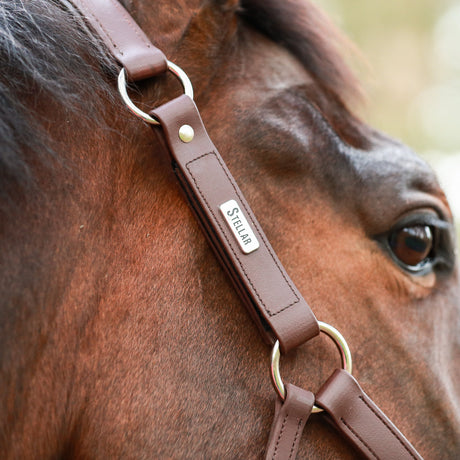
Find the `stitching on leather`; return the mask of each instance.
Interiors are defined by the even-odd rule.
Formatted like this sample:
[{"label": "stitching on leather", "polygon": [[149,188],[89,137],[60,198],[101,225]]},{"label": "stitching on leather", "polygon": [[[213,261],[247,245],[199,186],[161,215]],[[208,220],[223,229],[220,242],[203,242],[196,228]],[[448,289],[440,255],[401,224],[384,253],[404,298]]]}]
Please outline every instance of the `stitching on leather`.
[{"label": "stitching on leather", "polygon": [[273,316],[283,311],[296,303],[300,301],[293,288],[286,277],[273,254],[267,241],[263,237],[259,227],[256,222],[252,217],[252,213],[250,211],[246,206],[243,199],[239,194],[237,189],[228,174],[218,155],[214,152],[212,152],[216,158],[229,181],[233,188],[253,225],[259,235],[271,257],[283,278],[290,289],[296,300],[290,304],[273,314]]},{"label": "stitching on leather", "polygon": [[366,401],[362,395],[357,396],[375,415],[387,428],[399,442],[410,455],[414,460],[418,460],[417,459],[407,446],[401,439],[399,435],[394,429],[391,425],[389,425],[387,421]]},{"label": "stitching on leather", "polygon": [[[254,221],[250,213],[246,207],[241,197],[222,164],[218,156],[215,152],[208,152],[186,163],[186,167],[190,174],[197,188],[207,207],[225,238],[235,257],[239,261],[240,266],[262,305],[266,313],[271,317],[275,316],[289,308],[300,301],[293,288],[285,276],[265,240],[262,236],[259,228]],[[261,297],[248,275],[240,259],[234,249],[231,243],[202,192],[197,181],[189,167],[190,164],[212,154],[215,157],[233,188],[253,225],[275,264],[283,278],[293,294],[296,300],[288,305],[282,308],[274,313],[270,312]]]},{"label": "stitching on leather", "polygon": [[114,0],[110,0],[113,5],[121,12],[123,16],[125,21],[128,25],[134,32],[137,37],[149,48],[151,48],[151,44],[140,34],[138,29],[137,28],[133,26],[133,24],[130,20],[131,18],[124,8],[122,8],[118,1]]},{"label": "stitching on leather", "polygon": [[291,459],[294,452],[297,439],[298,438],[302,423],[303,423],[303,419],[301,418],[299,419],[298,420],[297,430],[295,436],[295,437],[292,444],[290,454],[288,460],[290,460]]},{"label": "stitching on leather", "polygon": [[[224,236],[224,237],[238,262],[242,270],[253,289],[256,295],[263,307],[265,311],[270,317],[275,315],[268,310],[260,295],[249,277],[240,259],[232,246],[230,241],[219,222],[205,197],[200,188],[188,165],[195,160],[193,160],[185,165],[195,183],[196,186],[208,209],[212,215],[219,228]],[[199,157],[198,159],[203,157]]]},{"label": "stitching on leather", "polygon": [[341,421],[352,433],[362,444],[375,458],[379,460],[379,458],[376,454],[366,442],[360,437],[356,431],[354,431],[352,427],[342,418],[341,417]]},{"label": "stitching on leather", "polygon": [[97,16],[91,11],[86,2],[86,0],[80,0],[81,4],[83,10],[92,17],[102,30],[107,37],[108,37],[111,42],[113,47],[118,50],[121,55],[123,55],[124,54],[120,46],[115,42],[110,34],[99,20]]},{"label": "stitching on leather", "polygon": [[[125,55],[119,43],[114,40],[112,35],[108,31],[100,21],[96,15],[91,11],[88,5],[85,0],[80,0],[82,6],[86,13],[90,15],[100,27],[104,33],[109,39],[113,47],[118,50],[121,55]],[[110,0],[114,7],[118,9],[122,15],[125,21],[130,28],[135,34],[143,43],[147,48],[151,48],[151,44],[145,39],[133,25],[127,12],[121,6],[116,0]]]},{"label": "stitching on leather", "polygon": [[286,422],[288,418],[289,415],[288,412],[284,418],[282,425],[281,430],[278,436],[273,455],[272,460],[275,460],[280,441],[285,428]]}]

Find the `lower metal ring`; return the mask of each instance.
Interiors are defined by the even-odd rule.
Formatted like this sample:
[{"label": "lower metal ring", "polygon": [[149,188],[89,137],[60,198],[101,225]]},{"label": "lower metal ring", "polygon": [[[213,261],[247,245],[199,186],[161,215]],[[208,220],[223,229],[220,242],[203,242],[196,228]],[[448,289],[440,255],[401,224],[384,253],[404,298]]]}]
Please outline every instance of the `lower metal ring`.
[{"label": "lower metal ring", "polygon": [[[343,369],[352,374],[352,359],[350,350],[346,341],[342,335],[338,330],[326,323],[318,321],[320,331],[332,338],[340,351],[342,364]],[[279,365],[280,358],[279,341],[277,340],[273,348],[271,358],[271,376],[274,387],[281,399],[284,400],[286,392],[285,387],[280,374]],[[311,413],[323,412],[323,409],[314,405]]]}]

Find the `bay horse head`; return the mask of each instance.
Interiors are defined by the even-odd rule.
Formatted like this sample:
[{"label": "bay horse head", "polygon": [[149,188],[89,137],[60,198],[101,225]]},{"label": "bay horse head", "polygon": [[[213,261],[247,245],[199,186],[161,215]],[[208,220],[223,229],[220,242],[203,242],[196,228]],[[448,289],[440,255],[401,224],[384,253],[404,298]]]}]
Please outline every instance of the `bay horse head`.
[{"label": "bay horse head", "polygon": [[[231,285],[200,232],[171,173],[162,139],[128,113],[116,93],[116,63],[70,2],[47,0],[0,0],[0,53],[3,71],[0,79],[1,197],[0,458],[259,458],[263,453],[272,414],[273,391],[268,376],[267,351]],[[195,99],[210,134],[251,205],[281,261],[318,318],[336,326],[346,338],[354,355],[354,373],[365,389],[426,458],[457,458],[460,447],[460,297],[451,210],[432,170],[407,147],[367,126],[347,109],[347,100],[357,86],[331,41],[332,30],[316,7],[305,1],[244,0],[174,1],[124,0],[124,4],[154,43],[187,72],[195,87]],[[283,358],[284,378],[314,390],[326,380],[338,360],[327,341],[317,339]],[[310,417],[300,454],[303,458],[356,458],[350,447],[320,415]],[[166,102],[177,91],[176,82],[165,76],[138,84],[135,100],[148,109]]]}]

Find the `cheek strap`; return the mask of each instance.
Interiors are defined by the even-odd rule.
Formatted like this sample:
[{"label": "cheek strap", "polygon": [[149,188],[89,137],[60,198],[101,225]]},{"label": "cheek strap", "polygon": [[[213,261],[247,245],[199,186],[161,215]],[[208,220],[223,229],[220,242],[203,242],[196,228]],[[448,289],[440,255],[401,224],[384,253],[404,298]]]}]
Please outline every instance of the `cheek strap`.
[{"label": "cheek strap", "polygon": [[[319,325],[310,308],[287,274],[266,237],[241,191],[206,132],[197,109],[190,97],[184,95],[152,111],[151,115],[160,121],[170,152],[174,171],[205,234],[267,342],[272,343],[277,339],[284,354],[319,334]],[[354,378],[345,371],[336,371],[321,389],[316,398],[316,404],[324,409],[332,418],[341,432],[369,459],[394,460],[421,460],[420,456],[406,439],[362,390]],[[117,0],[71,0],[101,37],[109,49],[124,68],[130,80],[135,81],[159,75],[167,70],[169,64],[162,52],[156,48]],[[284,403],[278,401],[267,452],[267,459],[295,459],[302,431],[311,412],[315,397],[309,392],[288,384]]]},{"label": "cheek strap", "polygon": [[283,352],[288,352],[319,334],[319,326],[310,308],[286,272],[267,239],[251,209],[218,151],[209,138],[194,102],[188,96],[184,95],[151,111],[150,114],[159,120],[170,151],[174,171],[180,182],[189,203],[200,223],[209,242],[228,273],[249,312],[267,341],[273,344],[275,339],[279,340]]}]

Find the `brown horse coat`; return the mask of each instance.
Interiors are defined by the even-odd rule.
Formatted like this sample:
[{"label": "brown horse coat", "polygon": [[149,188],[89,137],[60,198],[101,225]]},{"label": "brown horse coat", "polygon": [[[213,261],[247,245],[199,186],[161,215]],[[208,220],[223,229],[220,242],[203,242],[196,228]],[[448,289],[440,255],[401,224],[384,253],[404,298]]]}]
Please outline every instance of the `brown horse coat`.
[{"label": "brown horse coat", "polygon": [[[261,458],[273,414],[274,393],[268,376],[269,353],[205,241],[176,184],[162,142],[146,126],[131,117],[116,97],[112,64],[95,41],[90,47],[84,26],[75,15],[47,0],[4,0],[0,3],[5,24],[1,50],[8,80],[1,79],[0,95],[9,102],[2,108],[0,130],[5,154],[2,158],[0,357],[0,458]],[[169,1],[132,0],[124,2],[152,41],[188,73],[195,87],[197,104],[211,136],[253,208],[283,264],[319,319],[336,326],[347,339],[353,353],[356,378],[425,458],[455,459],[460,451],[460,297],[453,248],[452,215],[432,170],[406,147],[367,127],[350,114],[344,102],[352,80],[326,38],[329,30],[311,3],[296,1]],[[321,337],[283,358],[283,378],[315,391],[338,364],[335,349]],[[298,458],[356,458],[356,454],[321,415],[310,417]],[[436,238],[423,269],[413,269],[397,259],[389,242],[401,229],[430,227]],[[157,106],[179,91],[173,79],[162,77],[142,85],[138,103]]]}]

